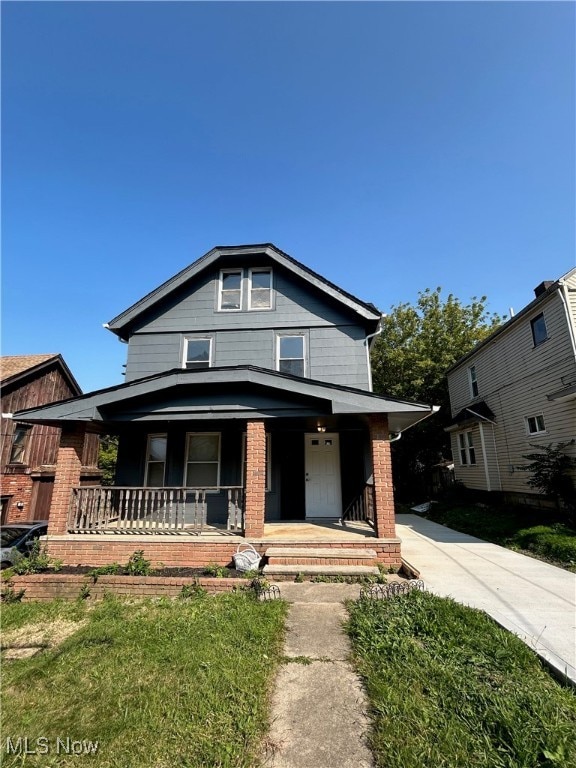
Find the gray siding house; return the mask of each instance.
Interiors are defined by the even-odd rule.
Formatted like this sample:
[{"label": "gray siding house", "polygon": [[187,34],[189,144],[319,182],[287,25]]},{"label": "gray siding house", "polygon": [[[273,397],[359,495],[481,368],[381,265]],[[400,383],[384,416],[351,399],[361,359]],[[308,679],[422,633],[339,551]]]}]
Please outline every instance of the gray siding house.
[{"label": "gray siding house", "polygon": [[[380,560],[388,549],[398,561],[399,546],[395,538],[389,439],[434,412],[431,406],[381,397],[372,394],[369,354],[371,341],[379,330],[380,311],[339,288],[271,244],[215,248],[105,325],[127,345],[126,383],[18,415],[18,419],[68,426],[61,448],[61,489],[51,537],[96,532],[104,536],[149,534],[156,540],[162,533],[199,534],[205,544],[208,536],[242,536],[260,544],[276,523],[318,523],[338,529],[339,534],[364,526],[363,535],[380,540]],[[93,431],[120,436],[115,487],[83,489],[75,486],[69,468],[79,435]],[[303,536],[302,528],[293,527],[293,537]]]},{"label": "gray siding house", "polygon": [[[453,422],[449,428],[454,459],[455,477],[467,487],[487,491],[500,491],[529,501],[534,499],[534,490],[527,485],[528,474],[520,468],[527,463],[523,456],[534,451],[532,447],[570,441],[576,437],[576,268],[556,281],[543,283],[535,289],[535,299],[457,362],[447,374]],[[576,458],[576,445],[567,449]]]}]

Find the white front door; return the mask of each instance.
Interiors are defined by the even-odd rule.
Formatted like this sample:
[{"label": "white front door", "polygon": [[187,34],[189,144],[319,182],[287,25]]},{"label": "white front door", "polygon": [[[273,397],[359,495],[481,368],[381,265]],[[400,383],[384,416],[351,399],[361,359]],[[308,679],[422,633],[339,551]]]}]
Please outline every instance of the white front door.
[{"label": "white front door", "polygon": [[339,438],[338,433],[314,433],[305,435],[306,509],[306,518],[339,518],[341,514],[341,492],[340,469]]}]

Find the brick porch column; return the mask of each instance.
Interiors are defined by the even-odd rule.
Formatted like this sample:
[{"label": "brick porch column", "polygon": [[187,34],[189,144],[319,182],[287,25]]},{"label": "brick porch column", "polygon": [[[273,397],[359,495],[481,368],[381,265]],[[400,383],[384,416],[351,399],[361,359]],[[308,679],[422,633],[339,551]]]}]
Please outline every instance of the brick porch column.
[{"label": "brick porch column", "polygon": [[72,494],[72,489],[80,485],[84,444],[86,433],[85,426],[78,426],[64,427],[61,434],[57,460],[48,531],[48,535],[61,535],[66,533],[68,513]]},{"label": "brick porch column", "polygon": [[266,435],[264,421],[247,421],[246,454],[245,501],[245,536],[259,538],[263,536],[264,528],[265,501],[266,465]]},{"label": "brick porch column", "polygon": [[386,415],[374,414],[369,416],[369,426],[373,468],[375,512],[375,523],[376,533],[379,538],[395,538],[395,527],[393,487],[388,424]]}]

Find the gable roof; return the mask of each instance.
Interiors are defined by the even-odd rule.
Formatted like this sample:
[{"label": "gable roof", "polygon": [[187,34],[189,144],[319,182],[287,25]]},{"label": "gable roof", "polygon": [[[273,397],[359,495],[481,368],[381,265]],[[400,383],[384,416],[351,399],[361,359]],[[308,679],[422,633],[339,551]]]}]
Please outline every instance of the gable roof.
[{"label": "gable roof", "polygon": [[105,423],[119,421],[165,421],[199,419],[243,419],[256,417],[273,418],[280,416],[308,415],[315,412],[333,415],[383,413],[388,415],[390,431],[402,431],[434,413],[436,409],[429,405],[388,398],[350,387],[312,380],[249,365],[190,370],[178,368],[56,403],[20,411],[14,417],[24,421],[58,425],[63,421]]},{"label": "gable roof", "polygon": [[68,382],[73,392],[79,395],[83,394],[81,388],[60,354],[56,353],[49,353],[45,354],[5,356],[0,357],[0,381],[4,387],[17,383],[53,365],[57,365],[61,369],[61,373]]},{"label": "gable roof", "polygon": [[492,342],[495,338],[522,320],[531,312],[535,309],[563,286],[566,280],[576,275],[576,268],[573,268],[561,277],[556,280],[549,283],[542,283],[541,286],[548,286],[527,305],[501,325],[485,338],[474,346],[471,350],[456,361],[446,372],[447,375],[453,371],[474,355],[487,344]]},{"label": "gable roof", "polygon": [[139,316],[164,299],[190,280],[216,264],[221,258],[246,257],[253,255],[265,255],[272,261],[282,266],[355,312],[365,321],[376,324],[380,321],[381,313],[373,304],[364,302],[323,277],[270,243],[233,246],[217,246],[168,280],[110,321],[105,326],[121,338],[125,338],[126,332]]}]

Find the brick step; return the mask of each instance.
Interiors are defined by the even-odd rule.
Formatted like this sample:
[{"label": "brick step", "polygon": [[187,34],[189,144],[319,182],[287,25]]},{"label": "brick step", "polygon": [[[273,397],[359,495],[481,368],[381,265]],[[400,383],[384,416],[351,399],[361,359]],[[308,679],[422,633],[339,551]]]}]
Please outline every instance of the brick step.
[{"label": "brick step", "polygon": [[269,565],[280,565],[359,566],[374,565],[377,559],[377,554],[375,550],[369,549],[338,547],[329,548],[315,547],[269,547],[265,552]]},{"label": "brick step", "polygon": [[265,577],[287,577],[296,576],[300,574],[312,576],[320,575],[333,576],[339,575],[344,576],[379,576],[379,570],[376,566],[356,565],[313,565],[303,564],[281,565],[269,565],[264,566],[263,573]]}]

